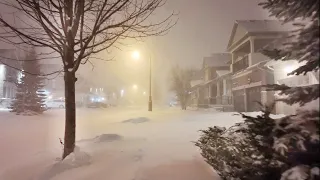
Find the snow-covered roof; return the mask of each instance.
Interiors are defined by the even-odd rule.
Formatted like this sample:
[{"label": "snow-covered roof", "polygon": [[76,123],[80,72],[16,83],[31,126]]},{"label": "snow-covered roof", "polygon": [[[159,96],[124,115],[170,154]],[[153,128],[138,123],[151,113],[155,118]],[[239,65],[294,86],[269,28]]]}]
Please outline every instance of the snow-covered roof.
[{"label": "snow-covered roof", "polygon": [[233,43],[234,38],[238,27],[240,27],[245,31],[243,35],[247,35],[251,33],[285,33],[293,30],[297,28],[291,23],[285,23],[285,25],[282,21],[276,20],[236,20],[233,26],[231,34],[229,40],[227,48],[229,48]]},{"label": "snow-covered roof", "polygon": [[229,73],[231,72],[228,70],[217,70],[216,72],[219,77],[220,77]]},{"label": "snow-covered roof", "polygon": [[229,66],[228,63],[231,59],[232,58],[230,53],[215,53],[213,54],[209,57],[204,57],[203,62],[203,66],[211,67],[228,66]]},{"label": "snow-covered roof", "polygon": [[246,31],[250,33],[255,32],[287,32],[293,29],[294,27],[292,24],[288,23],[283,24],[283,22],[276,20],[236,20],[236,22],[239,26],[243,27]]}]

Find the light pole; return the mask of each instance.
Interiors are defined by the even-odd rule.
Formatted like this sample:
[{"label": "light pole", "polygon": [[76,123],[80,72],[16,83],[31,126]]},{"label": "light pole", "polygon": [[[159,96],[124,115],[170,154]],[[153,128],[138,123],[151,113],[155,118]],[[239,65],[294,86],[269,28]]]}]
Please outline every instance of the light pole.
[{"label": "light pole", "polygon": [[[152,77],[152,70],[151,55],[149,58],[149,92],[148,107],[148,111],[152,111],[152,83],[151,85],[152,81],[151,83],[152,79],[151,81]],[[140,53],[138,51],[134,51],[132,54],[132,58],[136,60],[138,60],[140,57]]]},{"label": "light pole", "polygon": [[151,56],[149,58],[149,66],[150,64],[149,71],[149,96],[148,107],[148,111],[152,111],[152,89],[151,91],[152,87],[151,82],[152,75]]}]

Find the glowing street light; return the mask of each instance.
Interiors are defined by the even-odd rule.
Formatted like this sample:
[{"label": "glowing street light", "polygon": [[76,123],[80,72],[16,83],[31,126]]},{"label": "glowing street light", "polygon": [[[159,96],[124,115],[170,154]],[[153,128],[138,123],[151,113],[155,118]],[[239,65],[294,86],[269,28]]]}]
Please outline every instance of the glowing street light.
[{"label": "glowing street light", "polygon": [[137,84],[133,85],[133,89],[135,90],[139,87],[136,85]]},{"label": "glowing street light", "polygon": [[140,58],[140,53],[138,51],[134,51],[132,54],[132,58],[135,60],[139,60]]},{"label": "glowing street light", "polygon": [[123,88],[120,92],[120,96],[123,97],[124,93],[124,92]]},{"label": "glowing street light", "polygon": [[[148,107],[148,111],[152,111],[152,99],[151,84],[152,69],[150,68],[152,67],[151,64],[151,57],[150,55],[149,62],[149,66],[150,64],[149,71],[149,94]],[[139,60],[140,59],[140,55],[139,51],[134,51],[132,54],[132,58],[135,60]],[[134,84],[133,89],[135,89],[136,91],[137,87],[136,84],[135,86]]]}]

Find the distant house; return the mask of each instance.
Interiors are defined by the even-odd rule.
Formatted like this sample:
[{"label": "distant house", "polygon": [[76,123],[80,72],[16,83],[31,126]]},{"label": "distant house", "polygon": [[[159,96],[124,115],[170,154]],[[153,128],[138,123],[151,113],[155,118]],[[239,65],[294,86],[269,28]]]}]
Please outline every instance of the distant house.
[{"label": "distant house", "polygon": [[15,51],[16,50],[8,49],[0,49],[0,106],[4,106],[4,107],[8,106],[9,101],[15,97],[16,89],[16,85],[18,82],[21,73],[18,69],[20,68],[20,64],[16,56]]},{"label": "distant house", "polygon": [[203,78],[204,74],[202,70],[202,69],[198,70],[193,70],[190,84],[191,82],[191,93],[190,102],[191,106],[199,107],[199,105],[203,104],[203,92],[201,88],[203,83]]},{"label": "distant house", "polygon": [[259,52],[261,49],[276,39],[284,36],[292,26],[287,24],[283,25],[281,22],[274,20],[250,20],[246,21],[236,21],[234,24],[227,48],[227,51],[231,53],[232,57],[231,66],[233,103],[236,111],[243,111],[247,112],[252,111],[260,111],[260,105],[256,102],[268,103],[274,101],[274,92],[268,92],[261,86],[274,83],[274,76],[273,71],[270,71],[265,65],[270,59]]},{"label": "distant house", "polygon": [[195,80],[192,83],[192,103],[198,107],[224,106],[228,105],[230,106],[232,105],[231,88],[231,80],[230,67],[229,63],[231,62],[231,54],[227,53],[215,53],[210,56],[203,59],[203,63],[201,71],[203,79]]},{"label": "distant house", "polygon": [[[213,54],[209,57],[205,57],[203,61],[203,65],[202,68],[204,72],[204,82],[203,86],[204,90],[204,97],[205,103],[209,105],[207,106],[214,105],[221,105],[222,103],[230,104],[232,104],[231,99],[231,92],[229,95],[227,91],[230,83],[230,67],[229,63],[231,62],[231,54],[227,53],[216,53],[214,54]],[[224,98],[223,102],[222,101]]]}]

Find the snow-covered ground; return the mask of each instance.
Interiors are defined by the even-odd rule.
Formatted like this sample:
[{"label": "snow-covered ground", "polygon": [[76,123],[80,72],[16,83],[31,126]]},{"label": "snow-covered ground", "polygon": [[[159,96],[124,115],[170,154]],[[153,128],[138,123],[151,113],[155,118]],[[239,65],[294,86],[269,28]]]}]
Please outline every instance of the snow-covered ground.
[{"label": "snow-covered ground", "polygon": [[218,179],[212,169],[205,163],[193,142],[199,138],[199,130],[215,125],[228,127],[241,120],[241,116],[235,116],[231,113],[204,111],[183,111],[173,108],[156,108],[152,113],[140,108],[111,108],[107,109],[78,109],[77,114],[77,144],[79,150],[61,162],[59,158],[62,153],[62,148],[59,142],[59,138],[63,139],[64,123],[64,110],[50,110],[39,116],[17,116],[7,111],[0,111],[0,180],[118,180],[209,180]]}]

